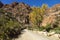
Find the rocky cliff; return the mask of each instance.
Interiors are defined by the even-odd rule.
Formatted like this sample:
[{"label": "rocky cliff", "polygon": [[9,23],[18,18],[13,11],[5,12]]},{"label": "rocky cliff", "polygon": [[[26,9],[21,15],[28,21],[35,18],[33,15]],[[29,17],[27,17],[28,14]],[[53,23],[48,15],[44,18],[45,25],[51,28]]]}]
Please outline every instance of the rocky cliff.
[{"label": "rocky cliff", "polygon": [[[48,24],[54,25],[52,24],[57,25],[55,23],[57,20],[58,18],[60,21],[60,4],[57,4],[52,7],[47,9],[46,12],[45,16],[44,17],[42,22],[42,26],[46,26]],[[59,23],[60,23],[60,22],[59,21]]]},{"label": "rocky cliff", "polygon": [[[30,22],[29,18],[29,14],[32,10],[32,8],[28,5],[27,4],[14,2],[10,4],[5,4],[4,6],[4,4],[0,2],[0,8],[4,10],[5,12],[9,12],[13,14],[11,15],[16,18],[20,23],[25,24],[29,24],[29,20]],[[48,8],[45,12],[47,13],[42,16],[44,16],[42,21],[41,26],[46,26],[48,24],[52,24],[50,25],[55,24],[57,16],[58,17],[60,18],[60,4],[57,4],[55,5],[50,8]],[[60,23],[60,22],[59,21],[59,23]]]},{"label": "rocky cliff", "polygon": [[31,9],[29,5],[25,4],[22,2],[20,3],[14,2],[10,4],[8,4],[2,5],[4,4],[0,2],[0,8],[4,10],[5,12],[9,12],[12,13],[13,16],[21,23],[25,24],[29,24],[29,14],[31,11]]}]

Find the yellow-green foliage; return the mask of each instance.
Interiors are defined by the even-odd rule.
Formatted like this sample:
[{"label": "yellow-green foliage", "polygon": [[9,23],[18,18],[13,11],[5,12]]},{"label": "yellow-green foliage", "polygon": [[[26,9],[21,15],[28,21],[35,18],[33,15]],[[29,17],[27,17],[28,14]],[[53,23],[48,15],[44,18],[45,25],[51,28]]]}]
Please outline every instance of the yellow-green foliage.
[{"label": "yellow-green foliage", "polygon": [[29,15],[30,21],[33,25],[33,26],[37,26],[35,25],[40,26],[40,24],[43,18],[44,13],[45,15],[45,11],[48,7],[48,6],[44,4],[44,5],[41,6],[43,7],[32,7],[32,11]]},{"label": "yellow-green foliage", "polygon": [[37,25],[37,22],[40,21],[41,21],[41,16],[40,15],[41,11],[40,10],[42,9],[34,7],[31,9],[34,10],[30,13],[29,18],[30,16],[30,21],[31,21],[33,25]]}]

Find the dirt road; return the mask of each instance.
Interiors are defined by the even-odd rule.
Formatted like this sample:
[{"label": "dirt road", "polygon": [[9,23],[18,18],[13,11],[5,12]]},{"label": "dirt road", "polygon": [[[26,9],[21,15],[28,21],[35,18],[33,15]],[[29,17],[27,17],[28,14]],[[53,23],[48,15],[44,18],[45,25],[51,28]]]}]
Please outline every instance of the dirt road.
[{"label": "dirt road", "polygon": [[20,38],[14,40],[51,40],[47,38],[37,34],[33,32],[26,29],[25,29],[23,34],[22,34]]}]

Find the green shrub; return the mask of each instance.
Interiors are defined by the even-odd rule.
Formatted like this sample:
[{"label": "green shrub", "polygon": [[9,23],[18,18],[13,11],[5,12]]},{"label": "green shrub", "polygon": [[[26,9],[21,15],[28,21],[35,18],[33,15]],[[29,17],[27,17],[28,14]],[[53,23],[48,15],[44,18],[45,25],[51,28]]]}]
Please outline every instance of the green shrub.
[{"label": "green shrub", "polygon": [[12,14],[7,13],[5,16],[5,13],[3,14],[4,13],[0,13],[1,14],[0,17],[0,40],[12,40],[12,38],[14,38],[18,37],[19,34],[21,34],[21,29],[22,25],[15,19],[14,18],[13,16],[12,18]]},{"label": "green shrub", "polygon": [[60,34],[60,27],[57,27],[53,29],[54,32],[58,34]]},{"label": "green shrub", "polygon": [[45,28],[43,26],[39,28],[39,31],[43,31]]}]

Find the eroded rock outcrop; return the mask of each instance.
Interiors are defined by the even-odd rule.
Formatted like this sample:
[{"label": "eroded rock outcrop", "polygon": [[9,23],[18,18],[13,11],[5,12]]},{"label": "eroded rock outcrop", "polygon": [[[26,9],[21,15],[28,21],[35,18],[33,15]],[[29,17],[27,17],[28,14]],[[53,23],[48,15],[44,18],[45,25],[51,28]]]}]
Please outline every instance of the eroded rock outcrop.
[{"label": "eroded rock outcrop", "polygon": [[12,13],[12,14],[19,22],[24,24],[25,23],[29,24],[29,14],[31,11],[31,9],[29,5],[23,3],[19,3],[15,2],[11,4],[7,4],[2,7],[2,8],[4,11]]},{"label": "eroded rock outcrop", "polygon": [[1,1],[0,3],[0,8],[4,5]]},{"label": "eroded rock outcrop", "polygon": [[[57,17],[60,17],[60,4],[58,4],[52,7],[45,11],[48,13],[46,13],[42,22],[42,26],[47,26],[49,24],[53,25],[53,23],[54,25],[57,20],[58,19],[60,19]],[[60,25],[60,24],[59,23],[59,25]]]}]

